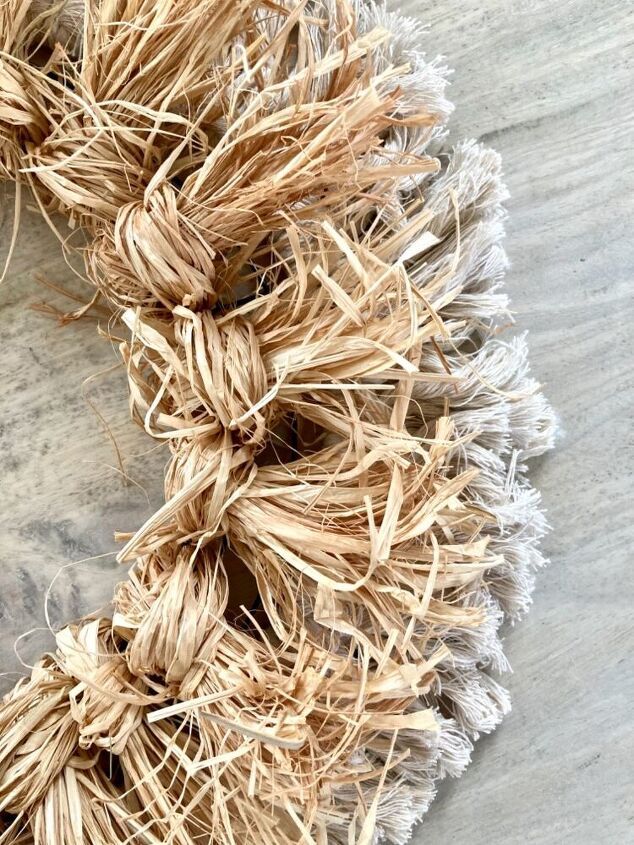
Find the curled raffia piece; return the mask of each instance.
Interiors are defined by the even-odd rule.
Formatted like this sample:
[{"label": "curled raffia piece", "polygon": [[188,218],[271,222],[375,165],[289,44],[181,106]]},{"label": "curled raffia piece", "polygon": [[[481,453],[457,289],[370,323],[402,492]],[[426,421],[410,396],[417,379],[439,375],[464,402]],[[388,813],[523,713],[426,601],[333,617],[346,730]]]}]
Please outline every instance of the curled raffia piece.
[{"label": "curled raffia piece", "polygon": [[553,445],[553,414],[527,371],[525,339],[504,342],[496,336],[509,317],[504,291],[503,202],[499,157],[471,141],[443,152],[446,68],[419,53],[420,27],[370,0],[65,0],[7,0],[0,8],[0,175],[30,189],[43,215],[60,212],[85,234],[85,273],[119,318],[132,418],[170,451],[163,506],[126,540],[118,558],[130,565],[129,578],[117,587],[112,619],[86,618],[58,632],[56,652],[42,659],[0,706],[0,843],[126,845],[403,843],[432,800],[438,778],[461,774],[478,734],[492,730],[509,707],[508,694],[489,674],[507,668],[497,630],[526,609],[544,527],[538,496],[525,479],[525,460]]}]

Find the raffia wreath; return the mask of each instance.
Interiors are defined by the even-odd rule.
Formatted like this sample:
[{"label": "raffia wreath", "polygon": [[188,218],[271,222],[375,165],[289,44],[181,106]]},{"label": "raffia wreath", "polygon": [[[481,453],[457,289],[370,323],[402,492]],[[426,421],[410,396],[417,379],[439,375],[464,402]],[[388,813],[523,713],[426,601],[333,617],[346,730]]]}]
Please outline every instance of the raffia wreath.
[{"label": "raffia wreath", "polygon": [[499,158],[472,141],[444,151],[446,68],[419,53],[420,26],[371,2],[328,0],[97,0],[56,4],[7,0],[2,3],[0,132],[2,176],[30,189],[44,215],[60,212],[86,233],[85,272],[130,333],[119,348],[128,373],[132,417],[171,450],[163,506],[129,539],[119,556],[131,572],[115,593],[113,619],[84,618],[58,632],[56,648],[7,697],[0,710],[0,805],[4,842],[61,845],[244,843],[403,843],[428,806],[439,778],[463,771],[477,735],[492,730],[509,707],[508,694],[488,673],[506,668],[497,628],[526,610],[544,522],[536,493],[524,479],[525,460],[552,445],[553,414],[528,373],[525,341],[497,338],[507,318]]}]

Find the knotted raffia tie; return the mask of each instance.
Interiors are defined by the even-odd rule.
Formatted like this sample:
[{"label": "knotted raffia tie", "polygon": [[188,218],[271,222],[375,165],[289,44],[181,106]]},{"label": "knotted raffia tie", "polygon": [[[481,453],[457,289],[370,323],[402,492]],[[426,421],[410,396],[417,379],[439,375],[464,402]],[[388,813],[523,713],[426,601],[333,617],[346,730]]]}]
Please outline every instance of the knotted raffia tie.
[{"label": "knotted raffia tie", "polygon": [[494,336],[506,312],[498,158],[472,142],[434,158],[450,108],[443,96],[446,69],[417,53],[420,28],[374,4],[339,0],[140,0],[51,4],[10,0],[1,6],[0,153],[2,176],[30,188],[43,213],[60,212],[86,233],[85,272],[128,332],[120,347],[129,382],[132,417],[153,437],[170,445],[164,504],[127,542],[118,557],[130,565],[129,578],[117,588],[112,620],[85,618],[58,633],[56,650],[10,693],[0,710],[0,841],[39,845],[337,843],[403,842],[432,799],[436,778],[461,773],[477,734],[493,729],[508,706],[507,694],[487,672],[506,667],[497,632],[505,614],[513,618],[525,609],[544,525],[536,495],[523,478],[524,460],[551,445],[553,415],[527,372],[524,340],[503,343]]}]

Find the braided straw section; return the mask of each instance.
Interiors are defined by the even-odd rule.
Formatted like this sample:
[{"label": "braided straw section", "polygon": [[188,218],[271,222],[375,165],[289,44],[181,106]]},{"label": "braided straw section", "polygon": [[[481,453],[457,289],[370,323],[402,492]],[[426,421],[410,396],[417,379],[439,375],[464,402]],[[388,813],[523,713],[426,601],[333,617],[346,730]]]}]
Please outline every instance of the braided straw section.
[{"label": "braided straw section", "polygon": [[472,141],[443,153],[446,69],[419,54],[420,28],[377,5],[343,0],[93,0],[57,4],[10,0],[0,6],[0,173],[31,190],[44,215],[60,212],[86,233],[85,272],[122,322],[132,417],[153,437],[170,445],[164,505],[127,541],[119,556],[131,569],[115,595],[113,619],[83,618],[57,634],[57,649],[8,695],[0,710],[0,842],[58,845],[313,843],[402,843],[431,801],[437,778],[462,772],[477,734],[492,730],[509,707],[507,693],[487,672],[506,668],[497,629],[526,608],[544,522],[535,492],[523,478],[524,460],[552,445],[553,417],[527,370],[525,340],[499,341],[496,328],[507,319],[499,160]]}]

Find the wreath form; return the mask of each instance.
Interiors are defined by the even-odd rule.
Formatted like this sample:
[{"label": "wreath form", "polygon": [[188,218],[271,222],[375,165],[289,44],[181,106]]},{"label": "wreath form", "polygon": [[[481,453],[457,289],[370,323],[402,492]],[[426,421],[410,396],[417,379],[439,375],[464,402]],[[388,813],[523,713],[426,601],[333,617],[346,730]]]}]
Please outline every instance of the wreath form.
[{"label": "wreath form", "polygon": [[0,174],[32,192],[46,219],[56,211],[87,233],[86,274],[129,332],[119,349],[129,378],[131,415],[149,435],[170,445],[164,504],[126,543],[118,558],[131,572],[115,593],[113,617],[82,619],[57,633],[57,647],[8,695],[0,709],[0,842],[45,845],[136,843],[403,843],[428,807],[440,778],[462,773],[478,735],[492,731],[509,708],[509,695],[490,674],[508,668],[497,629],[527,611],[545,523],[538,495],[525,478],[526,460],[553,446],[554,415],[528,372],[526,338],[499,339],[510,317],[502,280],[507,264],[502,246],[505,193],[497,154],[471,141],[446,150],[447,68],[420,53],[421,26],[374,3],[339,0],[91,0],[58,4],[10,0],[1,5]]}]

